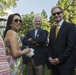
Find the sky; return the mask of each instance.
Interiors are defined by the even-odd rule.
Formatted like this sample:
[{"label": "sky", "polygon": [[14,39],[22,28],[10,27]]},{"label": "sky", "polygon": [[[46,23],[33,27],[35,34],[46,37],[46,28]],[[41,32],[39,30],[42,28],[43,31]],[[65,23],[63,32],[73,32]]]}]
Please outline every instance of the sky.
[{"label": "sky", "polygon": [[57,4],[58,0],[19,0],[17,3],[17,7],[13,8],[10,9],[14,12],[16,12],[22,15],[26,14],[30,14],[33,10],[34,13],[41,13],[43,9],[45,10],[49,18],[51,14],[51,8]]}]

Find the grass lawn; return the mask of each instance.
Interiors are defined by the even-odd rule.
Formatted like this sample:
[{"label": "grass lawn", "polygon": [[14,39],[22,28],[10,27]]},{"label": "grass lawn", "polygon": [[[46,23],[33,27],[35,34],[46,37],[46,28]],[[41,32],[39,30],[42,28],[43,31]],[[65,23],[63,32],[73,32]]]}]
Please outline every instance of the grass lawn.
[{"label": "grass lawn", "polygon": [[[45,71],[44,69],[45,75],[49,75],[50,71],[45,65]],[[23,75],[25,75],[25,65],[23,65]]]},{"label": "grass lawn", "polygon": [[[45,71],[44,69],[45,75],[51,75],[48,73],[52,72],[45,66]],[[25,75],[25,65],[23,65],[23,75]],[[75,70],[75,75],[76,75],[76,68]]]}]

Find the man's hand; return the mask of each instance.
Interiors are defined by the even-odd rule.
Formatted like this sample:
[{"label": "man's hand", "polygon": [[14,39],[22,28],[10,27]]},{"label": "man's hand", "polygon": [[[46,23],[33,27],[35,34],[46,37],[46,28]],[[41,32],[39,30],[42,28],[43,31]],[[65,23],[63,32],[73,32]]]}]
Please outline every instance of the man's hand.
[{"label": "man's hand", "polygon": [[51,64],[52,64],[53,66],[55,61],[51,58],[53,57],[49,57],[48,59]]},{"label": "man's hand", "polygon": [[48,58],[49,62],[52,62],[52,57],[50,57]]},{"label": "man's hand", "polygon": [[27,39],[31,41],[33,39],[31,38]]},{"label": "man's hand", "polygon": [[58,58],[54,58],[53,60],[52,58],[53,64],[54,65],[56,65],[60,63],[59,59]]},{"label": "man's hand", "polygon": [[53,65],[56,65],[60,63],[58,58],[51,59],[53,58],[51,57],[48,58],[49,62]]}]

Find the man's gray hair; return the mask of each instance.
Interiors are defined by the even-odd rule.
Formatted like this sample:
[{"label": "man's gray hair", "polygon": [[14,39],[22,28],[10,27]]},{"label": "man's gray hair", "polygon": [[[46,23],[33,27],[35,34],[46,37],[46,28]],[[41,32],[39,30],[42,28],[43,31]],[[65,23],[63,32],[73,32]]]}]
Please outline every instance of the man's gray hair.
[{"label": "man's gray hair", "polygon": [[42,19],[41,16],[37,15],[36,15],[33,20],[33,24],[35,20],[36,19],[40,19],[42,23]]}]

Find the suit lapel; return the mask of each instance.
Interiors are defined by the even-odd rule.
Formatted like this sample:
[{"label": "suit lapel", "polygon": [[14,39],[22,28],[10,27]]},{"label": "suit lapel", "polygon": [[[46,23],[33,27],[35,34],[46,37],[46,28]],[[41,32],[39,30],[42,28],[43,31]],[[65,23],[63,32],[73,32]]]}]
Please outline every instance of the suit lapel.
[{"label": "suit lapel", "polygon": [[65,23],[64,21],[62,24],[62,25],[59,30],[58,36],[58,38],[60,34],[64,31]]},{"label": "suit lapel", "polygon": [[35,28],[34,30],[33,28],[32,33],[33,38],[35,38]]},{"label": "suit lapel", "polygon": [[56,28],[56,24],[51,30],[51,35],[53,43],[54,45],[58,39],[59,36],[61,35],[65,25],[64,26],[64,22],[59,30],[57,38],[55,32]]},{"label": "suit lapel", "polygon": [[37,33],[36,37],[38,37],[41,31],[41,29],[40,27]]},{"label": "suit lapel", "polygon": [[54,44],[58,39],[60,35],[61,35],[64,30],[65,24],[65,20],[62,24],[62,25],[59,30],[57,37],[56,36],[55,34],[56,26],[54,26],[52,32],[51,30],[51,35],[53,39],[51,40],[54,41]]},{"label": "suit lapel", "polygon": [[65,20],[62,24],[62,25],[59,30],[58,35],[56,41],[60,35],[61,35],[64,30],[65,24]]},{"label": "suit lapel", "polygon": [[55,32],[56,26],[55,26],[51,29],[51,33],[52,41],[54,41],[55,43],[56,39]]}]

